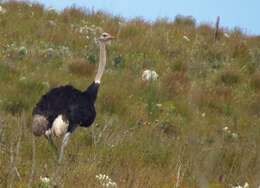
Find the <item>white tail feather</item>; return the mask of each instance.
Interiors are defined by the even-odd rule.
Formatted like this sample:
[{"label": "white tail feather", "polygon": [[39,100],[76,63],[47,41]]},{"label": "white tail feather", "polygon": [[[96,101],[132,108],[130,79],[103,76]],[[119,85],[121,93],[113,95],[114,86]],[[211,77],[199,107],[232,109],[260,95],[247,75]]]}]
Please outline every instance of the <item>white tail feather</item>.
[{"label": "white tail feather", "polygon": [[58,137],[65,134],[67,132],[69,124],[70,123],[61,116],[63,115],[59,115],[54,121],[52,125],[51,132],[52,130],[52,134]]}]

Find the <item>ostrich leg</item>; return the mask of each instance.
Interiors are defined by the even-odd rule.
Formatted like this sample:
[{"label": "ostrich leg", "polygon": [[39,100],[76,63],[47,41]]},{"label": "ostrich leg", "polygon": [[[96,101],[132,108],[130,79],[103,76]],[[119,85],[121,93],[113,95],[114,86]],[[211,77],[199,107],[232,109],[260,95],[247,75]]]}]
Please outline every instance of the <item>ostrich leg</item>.
[{"label": "ostrich leg", "polygon": [[51,131],[49,129],[47,132],[46,130],[45,137],[48,141],[52,148],[55,152],[58,157],[58,150],[53,140],[51,135]]},{"label": "ostrich leg", "polygon": [[67,144],[71,134],[71,132],[67,132],[64,136],[60,151],[59,159],[58,160],[58,164],[60,164],[63,158],[64,152],[64,150]]}]

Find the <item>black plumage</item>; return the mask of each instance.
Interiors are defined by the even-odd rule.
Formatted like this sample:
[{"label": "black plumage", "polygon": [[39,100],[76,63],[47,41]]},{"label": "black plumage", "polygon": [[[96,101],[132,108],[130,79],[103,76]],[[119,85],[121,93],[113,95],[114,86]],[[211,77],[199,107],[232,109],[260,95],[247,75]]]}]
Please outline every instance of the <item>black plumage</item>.
[{"label": "black plumage", "polygon": [[93,82],[85,91],[81,91],[77,89],[70,85],[61,86],[56,88],[52,89],[44,95],[43,95],[33,110],[33,116],[38,115],[44,116],[48,122],[48,128],[50,129],[54,120],[56,119],[58,115],[62,115],[68,120],[69,124],[68,131],[71,132],[78,126],[87,127],[91,125],[95,119],[96,115],[95,107],[95,103],[97,96],[99,84]]}]

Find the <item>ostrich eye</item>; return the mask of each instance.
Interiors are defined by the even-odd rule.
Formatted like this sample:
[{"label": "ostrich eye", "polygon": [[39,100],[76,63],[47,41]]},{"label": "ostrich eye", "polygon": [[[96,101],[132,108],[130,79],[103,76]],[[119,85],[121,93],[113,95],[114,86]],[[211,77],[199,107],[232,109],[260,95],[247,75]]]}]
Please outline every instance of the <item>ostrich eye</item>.
[{"label": "ostrich eye", "polygon": [[102,34],[102,37],[107,37],[109,35],[106,34]]}]

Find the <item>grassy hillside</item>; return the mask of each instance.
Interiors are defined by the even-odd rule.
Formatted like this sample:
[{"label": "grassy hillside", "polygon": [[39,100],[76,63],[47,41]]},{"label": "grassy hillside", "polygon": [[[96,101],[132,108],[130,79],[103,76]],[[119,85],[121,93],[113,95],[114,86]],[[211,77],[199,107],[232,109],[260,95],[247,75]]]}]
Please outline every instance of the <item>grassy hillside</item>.
[{"label": "grassy hillside", "polygon": [[[170,188],[174,187],[189,188],[205,187],[222,188],[247,182],[253,187],[260,186],[260,37],[246,35],[238,29],[220,29],[218,41],[214,40],[214,27],[203,24],[197,24],[193,18],[179,16],[173,21],[163,19],[150,23],[138,18],[128,21],[119,17],[100,12],[70,8],[60,12],[44,9],[42,5],[10,2],[1,5],[4,10],[0,15],[0,187],[53,187],[42,181],[40,177],[49,177],[52,185],[57,183],[57,187],[104,187],[98,174],[105,174],[121,188]],[[114,35],[118,38],[108,46],[108,62],[97,101],[97,119],[90,129],[79,128],[73,134],[65,152],[65,159],[62,165],[58,166],[53,152],[45,138],[33,139],[31,131],[31,111],[36,102],[48,89],[65,84],[71,84],[82,91],[93,81],[98,61],[98,47],[94,41],[102,30]],[[151,82],[142,81],[141,76],[144,69],[154,69],[159,75],[159,79]],[[36,152],[36,163],[32,161],[34,148]],[[54,140],[59,144],[61,139]]]}]

